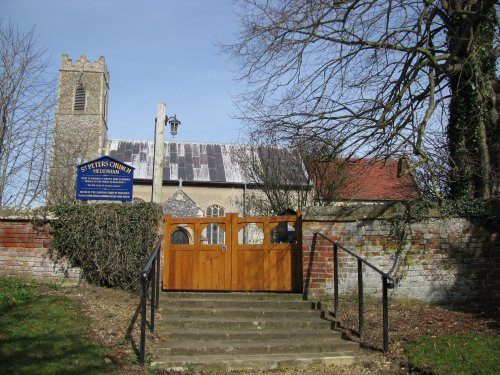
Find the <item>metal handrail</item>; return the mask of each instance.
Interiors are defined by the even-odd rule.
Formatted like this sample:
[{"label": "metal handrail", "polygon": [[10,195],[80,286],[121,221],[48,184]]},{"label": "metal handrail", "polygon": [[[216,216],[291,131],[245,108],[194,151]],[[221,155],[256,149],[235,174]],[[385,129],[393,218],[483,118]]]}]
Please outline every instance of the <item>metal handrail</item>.
[{"label": "metal handrail", "polygon": [[[159,307],[160,272],[160,267],[161,247],[163,239],[163,235],[161,235],[152,253],[141,270],[140,273],[142,287],[141,304],[141,325],[140,348],[139,362],[142,367],[145,362],[146,321],[148,291],[149,285],[151,283],[151,295],[150,318],[150,331],[154,333],[155,321],[155,312]],[[151,279],[154,282],[150,283]]]},{"label": "metal handrail", "polygon": [[347,249],[343,246],[327,237],[323,234],[315,231],[314,236],[320,236],[329,242],[333,244],[334,258],[334,302],[335,316],[338,317],[339,309],[338,272],[338,249],[340,249],[357,259],[358,281],[358,323],[359,325],[358,332],[360,339],[364,334],[364,314],[363,291],[363,276],[362,272],[364,263],[366,265],[381,275],[382,281],[383,323],[383,349],[385,353],[388,349],[389,342],[388,333],[388,289],[394,288],[394,279],[386,273],[382,271],[362,257]]}]

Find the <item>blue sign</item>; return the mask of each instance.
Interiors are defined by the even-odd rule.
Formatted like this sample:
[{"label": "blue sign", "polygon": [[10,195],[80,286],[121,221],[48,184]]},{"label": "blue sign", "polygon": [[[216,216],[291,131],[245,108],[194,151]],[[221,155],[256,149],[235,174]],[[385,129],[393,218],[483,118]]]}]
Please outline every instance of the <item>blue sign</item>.
[{"label": "blue sign", "polygon": [[81,200],[99,200],[122,201],[131,201],[132,197],[134,168],[108,156],[106,156],[81,164],[77,166],[77,178],[76,199]]}]

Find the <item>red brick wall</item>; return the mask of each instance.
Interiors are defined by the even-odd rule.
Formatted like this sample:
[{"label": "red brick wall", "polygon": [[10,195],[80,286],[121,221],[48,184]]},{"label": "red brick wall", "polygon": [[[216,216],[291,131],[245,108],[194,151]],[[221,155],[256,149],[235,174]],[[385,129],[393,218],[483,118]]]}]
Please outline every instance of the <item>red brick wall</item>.
[{"label": "red brick wall", "polygon": [[[333,285],[334,278],[333,257],[332,244],[320,237],[313,238],[313,231],[310,230],[311,222],[303,222],[303,234],[302,240],[303,248],[303,269],[304,293],[312,295],[321,295],[326,294],[326,285]],[[320,226],[314,225],[314,231],[318,231],[327,235],[332,241],[339,241],[340,237],[323,230]],[[305,234],[304,229],[307,229]]]},{"label": "red brick wall", "polygon": [[67,279],[77,280],[79,275],[78,270],[68,267],[67,262],[55,262],[48,256],[48,244],[51,238],[47,226],[39,227],[35,227],[28,219],[20,218],[0,218],[0,276],[16,277],[40,279]]}]

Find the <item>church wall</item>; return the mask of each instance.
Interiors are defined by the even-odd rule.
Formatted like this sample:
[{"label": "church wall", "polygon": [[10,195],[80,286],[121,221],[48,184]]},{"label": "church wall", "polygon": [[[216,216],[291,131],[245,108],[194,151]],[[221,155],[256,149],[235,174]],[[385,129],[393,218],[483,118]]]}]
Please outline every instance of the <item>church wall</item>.
[{"label": "church wall", "polygon": [[[205,212],[208,207],[216,204],[223,207],[226,212],[238,212],[239,210],[237,204],[236,206],[235,198],[242,200],[244,191],[243,187],[216,187],[194,186],[182,186],[182,190]],[[134,198],[140,198],[146,201],[151,201],[151,185],[136,185],[135,183],[133,193]],[[163,186],[162,193],[162,202],[164,202],[174,194],[179,188],[179,186]]]}]

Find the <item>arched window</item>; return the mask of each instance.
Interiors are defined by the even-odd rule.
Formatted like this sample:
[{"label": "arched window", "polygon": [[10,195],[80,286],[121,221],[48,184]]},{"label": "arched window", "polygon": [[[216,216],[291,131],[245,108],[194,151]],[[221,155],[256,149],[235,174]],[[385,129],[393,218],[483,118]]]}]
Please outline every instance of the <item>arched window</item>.
[{"label": "arched window", "polygon": [[[215,224],[210,224],[207,228],[207,240],[208,244],[225,244],[225,233],[223,229],[219,225]],[[224,208],[218,205],[213,205],[208,207],[206,211],[206,217],[224,217],[225,213]]]},{"label": "arched window", "polygon": [[85,108],[85,104],[86,94],[84,86],[81,84],[79,84],[75,91],[74,106],[74,110],[79,110],[83,111]]},{"label": "arched window", "polygon": [[171,238],[171,244],[189,244],[190,242],[188,233],[184,229],[179,227],[172,233]]}]

